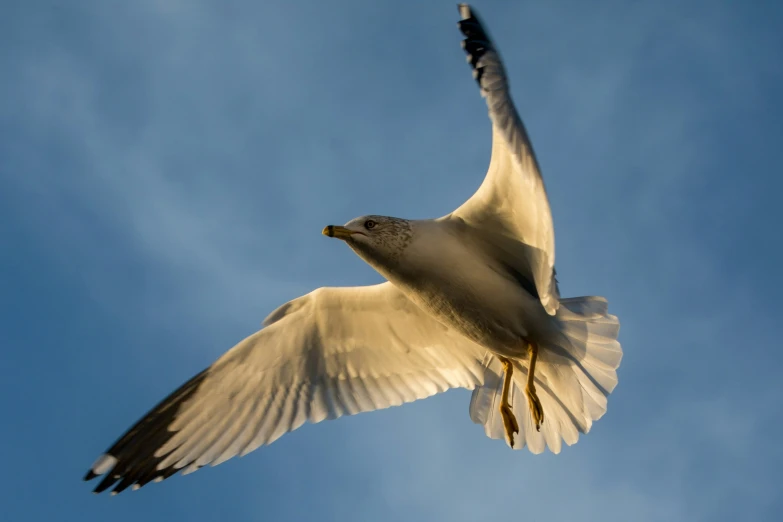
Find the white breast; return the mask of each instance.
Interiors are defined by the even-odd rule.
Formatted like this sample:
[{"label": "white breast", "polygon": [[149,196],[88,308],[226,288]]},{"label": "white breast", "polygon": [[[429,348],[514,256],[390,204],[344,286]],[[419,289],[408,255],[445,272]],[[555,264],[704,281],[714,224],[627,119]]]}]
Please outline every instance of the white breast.
[{"label": "white breast", "polygon": [[539,301],[529,293],[494,260],[465,240],[454,227],[447,223],[435,221],[417,222],[413,241],[406,250],[399,267],[386,276],[414,302],[446,325],[456,329],[476,342],[496,352],[517,355],[525,349],[524,340],[535,334],[541,321],[550,322],[551,318],[544,310]]}]

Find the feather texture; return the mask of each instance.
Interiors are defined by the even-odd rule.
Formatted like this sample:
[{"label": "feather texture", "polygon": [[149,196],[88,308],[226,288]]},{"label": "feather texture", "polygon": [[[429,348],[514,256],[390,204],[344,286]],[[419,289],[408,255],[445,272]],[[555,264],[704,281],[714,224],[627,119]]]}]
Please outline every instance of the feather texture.
[{"label": "feather texture", "polygon": [[[516,360],[510,395],[513,411],[520,425],[520,434],[515,438],[513,449],[520,449],[527,446],[532,453],[541,453],[547,446],[552,453],[560,453],[562,440],[569,446],[577,442],[579,433],[589,433],[593,423],[606,413],[607,397],[617,385],[617,370],[622,358],[622,350],[618,341],[619,323],[616,317],[608,313],[606,300],[598,297],[563,298],[556,317],[561,321],[564,343],[541,346],[535,373],[536,389],[546,415],[540,431],[534,429],[524,390],[526,385],[528,369],[526,360]],[[484,426],[486,434],[492,439],[505,439],[505,434],[502,419],[498,409],[502,384],[502,369],[499,359],[489,355],[484,361],[484,384],[473,390],[470,406],[470,415],[473,422]]]},{"label": "feather texture", "polygon": [[250,452],[309,422],[313,423],[362,412],[386,408],[421,399],[457,386],[471,389],[483,381],[482,360],[486,351],[423,313],[389,282],[375,286],[348,288],[322,288],[279,307],[265,321],[265,328],[245,339],[155,407],[97,460],[85,479],[107,474],[96,489],[98,493],[116,484],[115,492],[184,470],[185,474]]},{"label": "feather texture", "polygon": [[487,104],[492,125],[492,146],[490,164],[483,182],[475,194],[451,214],[478,228],[490,229],[500,235],[507,235],[542,252],[536,266],[524,268],[532,270],[538,296],[547,312],[553,316],[558,308],[559,295],[555,274],[555,248],[554,229],[549,202],[540,169],[528,134],[511,98],[507,76],[499,53],[475,11],[465,4],[460,4],[459,8],[462,19],[458,25],[466,38],[463,45]]}]

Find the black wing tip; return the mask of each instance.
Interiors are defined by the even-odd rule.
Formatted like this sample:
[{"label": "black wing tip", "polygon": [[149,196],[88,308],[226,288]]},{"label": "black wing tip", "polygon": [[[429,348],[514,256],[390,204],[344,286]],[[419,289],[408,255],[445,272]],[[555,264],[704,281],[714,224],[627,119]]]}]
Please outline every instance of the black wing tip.
[{"label": "black wing tip", "polygon": [[[112,490],[108,493],[112,496],[116,496],[129,488],[133,491],[137,491],[146,485],[151,482],[160,482],[170,477],[181,470],[177,468],[172,467],[158,471],[145,477],[127,476],[122,476],[109,472],[93,490],[93,494],[101,494],[110,489]],[[99,476],[95,475],[92,478]]]},{"label": "black wing tip", "polygon": [[487,33],[481,23],[476,12],[471,8],[469,4],[458,4],[458,9],[462,19],[458,23],[458,28],[466,38],[461,43],[463,49],[474,72],[473,73],[474,78],[480,87],[484,70],[484,66],[479,66],[479,60],[490,50],[494,50],[493,45]]},{"label": "black wing tip", "polygon": [[[482,40],[488,42],[490,39],[482,23],[479,19],[477,14],[470,9],[466,4],[461,4],[460,11],[462,18],[457,25],[461,32],[466,36],[468,40]],[[465,6],[464,10],[462,6]]]},{"label": "black wing tip", "polygon": [[165,445],[176,432],[167,430],[176,417],[180,407],[197,391],[207,375],[208,369],[196,375],[169,395],[125,433],[105,454],[101,455],[84,477],[85,482],[104,475],[92,492],[98,494],[112,488],[111,494],[116,495],[130,487],[136,490],[153,481],[159,482],[175,474],[182,469],[174,464],[159,469],[159,465],[171,454],[156,456],[156,451]]},{"label": "black wing tip", "polygon": [[123,473],[114,468],[104,473],[97,473],[92,469],[88,471],[83,480],[90,481],[103,475],[102,479],[93,490],[93,494],[99,494],[111,489],[110,494],[114,496],[124,491],[130,487],[133,491],[140,489],[150,482],[160,482],[174,475],[182,469],[173,465],[163,469],[157,469],[156,464],[166,457],[160,457],[154,462],[148,462],[145,470],[129,470]]}]

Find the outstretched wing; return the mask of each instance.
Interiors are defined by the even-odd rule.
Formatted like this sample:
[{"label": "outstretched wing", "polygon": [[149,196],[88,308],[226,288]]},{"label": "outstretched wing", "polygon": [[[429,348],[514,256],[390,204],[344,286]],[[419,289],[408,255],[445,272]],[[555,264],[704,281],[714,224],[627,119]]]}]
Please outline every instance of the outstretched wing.
[{"label": "outstretched wing", "polygon": [[486,100],[492,125],[492,148],[490,164],[485,179],[476,193],[452,214],[479,229],[491,229],[511,239],[520,241],[531,247],[535,259],[524,260],[525,269],[531,271],[537,294],[548,313],[554,315],[560,302],[554,272],[555,254],[554,231],[549,203],[541,174],[529,137],[512,101],[504,67],[498,52],[474,10],[466,4],[459,4],[461,19],[459,27],[466,37],[463,44],[483,96]]},{"label": "outstretched wing", "polygon": [[238,344],[150,411],[96,461],[84,480],[107,474],[94,490],[99,493],[119,482],[112,491],[119,492],[130,486],[136,488],[154,480],[162,480],[183,469],[187,474],[207,464],[216,465],[234,456],[243,455],[301,426],[305,421],[314,422],[398,405],[433,395],[454,387],[473,388],[483,382],[482,360],[486,351],[423,313],[389,282],[375,286],[348,288],[322,288],[281,306],[264,321],[265,327]]}]

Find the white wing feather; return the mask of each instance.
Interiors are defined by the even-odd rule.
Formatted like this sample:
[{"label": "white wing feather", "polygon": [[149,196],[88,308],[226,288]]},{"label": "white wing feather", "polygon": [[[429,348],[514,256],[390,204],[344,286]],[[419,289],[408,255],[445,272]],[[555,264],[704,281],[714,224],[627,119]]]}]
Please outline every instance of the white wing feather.
[{"label": "white wing feather", "polygon": [[492,125],[492,148],[490,164],[483,183],[472,197],[451,214],[476,227],[490,229],[534,247],[542,252],[539,265],[533,268],[534,283],[542,304],[550,315],[554,315],[558,307],[559,296],[554,274],[555,252],[554,229],[549,203],[541,173],[529,138],[512,100],[504,67],[498,52],[474,11],[468,5],[460,4],[460,28],[467,37],[463,43],[482,93],[486,100]]},{"label": "white wing feather", "polygon": [[375,286],[348,288],[322,288],[283,305],[265,320],[266,327],[237,344],[204,372],[178,390],[148,414],[96,462],[88,477],[109,472],[96,490],[104,490],[119,480],[116,491],[168,476],[183,468],[188,473],[208,464],[215,465],[237,455],[243,455],[301,426],[306,421],[313,423],[414,401],[456,387],[472,389],[483,381],[482,360],[486,351],[423,313],[389,282]]}]

